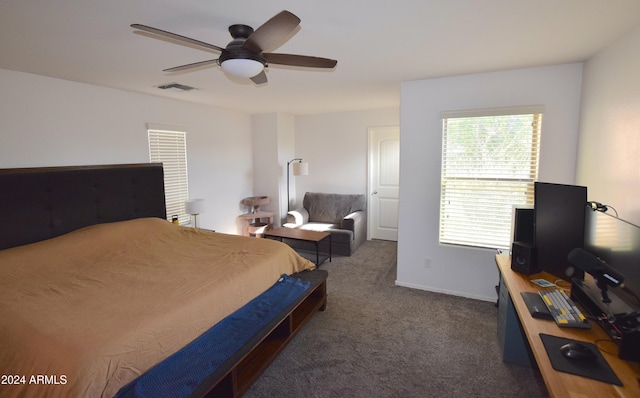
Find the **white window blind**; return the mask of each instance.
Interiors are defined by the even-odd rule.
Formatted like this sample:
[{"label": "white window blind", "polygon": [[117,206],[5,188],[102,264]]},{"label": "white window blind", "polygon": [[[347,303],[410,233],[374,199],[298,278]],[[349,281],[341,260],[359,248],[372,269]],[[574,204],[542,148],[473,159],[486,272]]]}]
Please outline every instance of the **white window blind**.
[{"label": "white window blind", "polygon": [[542,116],[543,107],[529,107],[525,108],[443,112],[443,136],[440,223],[439,239],[440,243],[489,248],[508,248],[510,244],[511,222],[513,205],[534,205],[534,183],[537,179]]},{"label": "white window blind", "polygon": [[155,129],[148,129],[149,149],[149,154],[150,162],[160,162],[163,164],[164,176],[166,209],[167,211],[167,219],[171,220],[172,216],[177,215],[179,219],[180,224],[184,225],[188,224],[190,220],[190,216],[186,214],[184,204],[188,197],[188,178],[187,169],[186,136],[186,132]]}]

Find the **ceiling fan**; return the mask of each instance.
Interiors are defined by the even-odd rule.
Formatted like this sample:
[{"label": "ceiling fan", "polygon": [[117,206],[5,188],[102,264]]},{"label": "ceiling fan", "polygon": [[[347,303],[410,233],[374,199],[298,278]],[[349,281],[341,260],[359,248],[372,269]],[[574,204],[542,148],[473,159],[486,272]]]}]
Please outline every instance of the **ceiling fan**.
[{"label": "ceiling fan", "polygon": [[225,48],[141,24],[132,24],[130,27],[155,35],[171,39],[180,43],[201,48],[205,50],[220,51],[220,56],[216,59],[203,61],[165,69],[164,72],[177,72],[217,64],[227,73],[237,77],[249,78],[256,84],[263,84],[267,82],[267,77],[264,69],[270,64],[284,65],[298,67],[305,67],[330,69],[336,67],[337,61],[332,59],[301,55],[264,52],[276,48],[282,45],[299,25],[301,20],[290,12],[285,10],[277,14],[255,30],[249,26],[240,24],[230,25],[229,31],[233,39]]}]

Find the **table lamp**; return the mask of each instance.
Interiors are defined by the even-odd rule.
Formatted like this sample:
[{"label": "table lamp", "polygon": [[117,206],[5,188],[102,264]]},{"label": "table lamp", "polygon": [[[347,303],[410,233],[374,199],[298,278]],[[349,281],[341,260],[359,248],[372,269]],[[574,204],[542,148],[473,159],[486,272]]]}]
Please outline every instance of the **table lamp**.
[{"label": "table lamp", "polygon": [[192,199],[185,201],[185,212],[193,216],[194,222],[194,227],[197,228],[197,216],[202,213],[204,213],[204,203],[203,199]]}]

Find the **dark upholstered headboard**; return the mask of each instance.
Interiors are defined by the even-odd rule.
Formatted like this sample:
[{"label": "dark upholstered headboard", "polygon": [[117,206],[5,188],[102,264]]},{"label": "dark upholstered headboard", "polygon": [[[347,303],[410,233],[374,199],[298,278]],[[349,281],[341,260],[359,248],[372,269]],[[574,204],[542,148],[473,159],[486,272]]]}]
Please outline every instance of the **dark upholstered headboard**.
[{"label": "dark upholstered headboard", "polygon": [[0,250],[48,239],[90,225],[146,217],[166,218],[163,170],[161,163],[33,168],[0,169]]}]

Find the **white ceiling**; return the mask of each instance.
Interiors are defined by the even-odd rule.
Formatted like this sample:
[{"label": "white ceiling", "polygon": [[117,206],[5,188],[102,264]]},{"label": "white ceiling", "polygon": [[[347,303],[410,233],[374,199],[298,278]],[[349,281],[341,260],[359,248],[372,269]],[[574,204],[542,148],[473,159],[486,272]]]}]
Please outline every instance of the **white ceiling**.
[{"label": "white ceiling", "polygon": [[[584,61],[640,23],[640,0],[397,0],[218,0],[0,0],[0,68],[25,72],[120,89],[168,97],[252,113],[280,112],[300,114],[368,109],[399,106],[400,82],[420,79]],[[242,23],[256,28],[284,8],[302,19],[299,31],[275,52],[309,55],[337,59],[338,66],[332,71],[304,70],[272,66],[267,70],[269,84],[258,87],[249,82],[230,81],[217,66],[186,73],[166,74],[163,69],[184,64],[218,58],[216,54],[133,33],[131,23],[140,23],[224,47],[231,39],[227,29],[230,24]],[[189,92],[167,92],[154,87],[171,81],[199,88]]]}]

